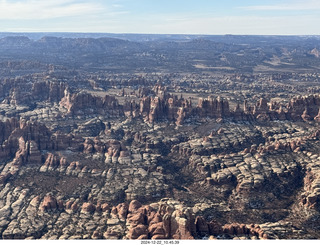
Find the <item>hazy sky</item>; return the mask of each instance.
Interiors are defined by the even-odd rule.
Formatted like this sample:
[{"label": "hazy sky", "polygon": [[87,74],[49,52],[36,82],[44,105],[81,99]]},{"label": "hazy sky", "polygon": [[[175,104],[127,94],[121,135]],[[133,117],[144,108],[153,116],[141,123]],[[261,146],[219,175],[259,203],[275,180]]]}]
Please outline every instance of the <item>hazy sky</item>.
[{"label": "hazy sky", "polygon": [[320,35],[320,0],[103,0],[0,0],[0,32],[32,31],[77,32],[96,32],[129,33],[204,34],[249,34]]}]

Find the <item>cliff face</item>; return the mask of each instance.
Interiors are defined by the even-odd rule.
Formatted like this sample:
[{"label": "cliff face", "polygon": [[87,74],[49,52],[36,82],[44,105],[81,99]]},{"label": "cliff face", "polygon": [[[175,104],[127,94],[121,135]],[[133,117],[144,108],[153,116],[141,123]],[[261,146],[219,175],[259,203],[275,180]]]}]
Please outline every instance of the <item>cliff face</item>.
[{"label": "cliff face", "polygon": [[294,97],[290,101],[286,103],[279,101],[268,101],[263,98],[259,99],[255,104],[249,104],[246,100],[242,106],[238,103],[234,108],[230,107],[228,98],[215,97],[211,96],[207,98],[200,98],[197,103],[192,104],[191,98],[185,98],[170,94],[165,87],[160,86],[156,86],[152,89],[140,89],[133,93],[138,97],[134,100],[127,100],[128,96],[123,89],[122,94],[126,101],[120,103],[116,96],[106,95],[103,97],[86,92],[71,92],[64,82],[48,81],[37,81],[32,83],[28,83],[22,79],[17,78],[13,81],[9,80],[3,82],[0,86],[0,95],[2,94],[5,103],[14,106],[28,106],[33,107],[42,102],[50,103],[54,104],[59,103],[60,107],[67,110],[67,115],[72,116],[101,115],[113,118],[125,116],[130,117],[141,117],[146,121],[150,123],[166,120],[181,126],[185,120],[196,118],[201,119],[205,118],[220,119],[225,119],[237,121],[250,121],[254,120],[259,121],[280,120],[303,121],[308,121],[319,120],[320,95],[311,95]]},{"label": "cliff face", "polygon": [[174,122],[178,125],[181,125],[185,119],[192,118],[228,119],[236,121],[250,121],[254,120],[259,121],[285,120],[298,121],[306,121],[319,120],[320,96],[318,95],[311,95],[303,97],[297,97],[292,99],[289,103],[282,105],[272,101],[268,102],[266,99],[262,98],[255,104],[251,106],[245,101],[242,109],[239,103],[234,109],[230,108],[228,100],[220,97],[216,98],[210,97],[206,99],[200,98],[198,103],[196,106],[192,105],[192,101],[167,94],[163,97],[143,97],[138,105],[136,103],[132,102],[125,105],[124,109],[127,115],[141,116],[147,121],[151,123],[156,121],[167,120],[170,122]]},{"label": "cliff face", "polygon": [[30,84],[23,80],[17,79],[14,83],[10,83],[6,86],[6,90],[10,94],[3,93],[4,98],[5,97],[9,104],[21,106],[22,105],[32,105],[38,102],[43,102],[58,103],[62,99],[64,95],[64,91],[66,88],[66,84],[62,82],[48,81],[37,81]]},{"label": "cliff face", "polygon": [[65,83],[57,82],[51,82],[45,81],[47,82],[39,82],[33,83],[32,88],[32,97],[36,100],[53,102],[58,103],[64,96],[64,92],[66,88],[66,84]]},{"label": "cliff face", "polygon": [[229,104],[228,101],[224,100],[220,97],[216,99],[211,98],[205,99],[199,99],[199,102],[195,111],[195,115],[199,117],[219,118],[226,118],[230,116]]},{"label": "cliff face", "polygon": [[94,96],[88,93],[83,92],[72,94],[67,90],[64,90],[64,96],[60,102],[60,106],[61,106],[67,109],[67,113],[72,116],[77,115],[87,115],[85,114],[94,115],[92,114],[108,115],[112,117],[119,117],[123,115],[123,109],[114,96],[107,95],[103,98],[98,96]]},{"label": "cliff face", "polygon": [[57,132],[53,133],[43,124],[35,122],[26,121],[22,119],[20,121],[15,118],[13,118],[4,122],[0,122],[0,126],[2,129],[1,146],[0,155],[1,159],[11,159],[14,155],[14,159],[13,163],[18,166],[29,163],[36,164],[41,164],[47,151],[65,150],[70,147],[79,148],[81,142],[75,140],[73,136]]}]

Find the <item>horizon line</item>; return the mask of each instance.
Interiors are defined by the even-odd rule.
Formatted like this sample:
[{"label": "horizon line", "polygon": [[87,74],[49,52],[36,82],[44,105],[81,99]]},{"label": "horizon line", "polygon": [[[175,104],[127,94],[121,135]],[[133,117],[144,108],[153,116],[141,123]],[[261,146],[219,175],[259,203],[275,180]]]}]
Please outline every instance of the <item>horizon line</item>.
[{"label": "horizon line", "polygon": [[140,32],[135,33],[131,32],[123,32],[119,33],[111,32],[87,32],[67,31],[0,31],[0,33],[10,33],[14,34],[25,33],[33,34],[33,33],[37,34],[44,33],[60,33],[81,34],[103,34],[124,35],[175,35],[180,36],[184,35],[193,36],[320,36],[320,34],[233,34],[229,33],[223,34],[213,34],[193,33],[138,33]]}]

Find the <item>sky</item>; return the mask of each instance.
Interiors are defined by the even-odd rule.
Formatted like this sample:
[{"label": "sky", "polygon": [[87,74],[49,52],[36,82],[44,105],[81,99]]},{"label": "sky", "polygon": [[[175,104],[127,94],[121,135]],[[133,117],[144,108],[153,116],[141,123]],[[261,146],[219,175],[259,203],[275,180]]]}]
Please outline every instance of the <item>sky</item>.
[{"label": "sky", "polygon": [[177,34],[206,34],[219,35],[223,34],[272,35],[320,35],[320,0],[0,0],[0,32],[83,32],[116,33]]}]

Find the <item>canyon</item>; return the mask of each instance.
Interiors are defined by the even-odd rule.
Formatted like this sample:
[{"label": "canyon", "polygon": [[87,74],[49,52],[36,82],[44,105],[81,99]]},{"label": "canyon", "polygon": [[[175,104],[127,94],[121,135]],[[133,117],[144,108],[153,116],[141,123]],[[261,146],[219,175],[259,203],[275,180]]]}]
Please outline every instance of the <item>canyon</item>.
[{"label": "canyon", "polygon": [[[209,68],[193,68],[189,71],[184,70],[192,63],[206,58],[200,50],[210,50],[229,57],[235,52],[242,53],[241,44],[228,44],[230,37],[211,37],[207,40],[197,39],[187,41],[171,40],[149,42],[124,40],[114,38],[96,39],[46,37],[36,40],[21,36],[0,38],[0,51],[8,50],[7,57],[1,57],[0,71],[0,238],[5,239],[125,239],[219,239],[251,240],[280,239],[319,239],[320,216],[320,98],[319,75],[316,65],[319,58],[316,54],[318,42],[311,38],[306,40],[297,38],[300,49],[295,46],[294,38],[288,43],[280,38],[273,44],[261,44],[260,60],[252,66],[250,56],[231,61],[229,65],[239,65],[237,70],[213,70]],[[255,72],[258,66],[268,61],[273,52],[282,52],[282,59],[295,62],[303,56],[310,66],[296,72],[279,67],[282,71]],[[178,47],[181,52],[178,60],[187,59],[184,69],[170,66],[178,61],[167,55],[167,64],[163,56]],[[129,56],[118,63],[126,67],[104,68],[111,53]],[[256,42],[245,48],[249,56],[256,53],[252,51],[265,37],[257,37]],[[216,66],[225,67],[214,54],[210,62],[218,62]],[[293,50],[290,54],[283,52],[284,47]],[[105,56],[93,59],[99,51]],[[272,45],[282,48],[273,50]],[[152,59],[146,54],[152,52]],[[61,55],[54,58],[57,52]]]}]

